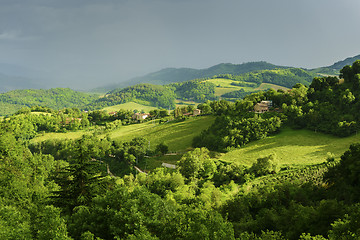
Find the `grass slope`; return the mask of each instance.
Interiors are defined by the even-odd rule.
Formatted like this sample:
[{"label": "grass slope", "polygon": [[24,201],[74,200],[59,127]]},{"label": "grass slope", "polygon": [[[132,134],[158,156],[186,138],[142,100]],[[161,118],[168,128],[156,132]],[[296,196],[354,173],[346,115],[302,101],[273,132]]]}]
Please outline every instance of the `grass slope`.
[{"label": "grass slope", "polygon": [[217,78],[213,79],[209,79],[205,81],[213,83],[216,87],[215,88],[215,96],[217,96],[219,97],[224,94],[230,92],[237,91],[241,89],[244,89],[244,91],[251,91],[254,89],[251,87],[243,87],[232,85],[230,84],[233,82],[237,83],[236,82],[238,81],[227,79],[220,78]]},{"label": "grass slope", "polygon": [[48,133],[40,134],[36,137],[35,138],[30,140],[31,143],[33,143],[45,141],[51,139],[57,139],[61,140],[68,139],[77,139],[81,137],[83,135],[87,133],[90,133],[90,131],[85,131],[81,130],[83,131],[70,132],[64,133]]},{"label": "grass slope", "polygon": [[174,152],[182,152],[191,147],[192,139],[201,133],[201,131],[207,129],[213,122],[215,118],[212,116],[204,116],[200,117],[192,118],[182,122],[171,122],[163,124],[157,124],[152,121],[141,124],[136,124],[125,126],[111,132],[109,136],[113,139],[120,139],[126,141],[128,141],[135,137],[143,137],[150,141],[151,149],[154,149],[156,145],[163,142],[169,146],[169,151]]},{"label": "grass slope", "polygon": [[360,140],[360,135],[344,138],[340,138],[320,133],[316,133],[308,130],[298,130],[284,129],[279,134],[257,141],[250,143],[242,148],[231,151],[221,156],[220,159],[229,162],[237,162],[249,166],[256,161],[256,159],[273,154],[276,154],[276,158],[280,165],[310,165],[325,162],[329,152],[330,153],[334,154],[337,159],[348,149],[349,145]]}]

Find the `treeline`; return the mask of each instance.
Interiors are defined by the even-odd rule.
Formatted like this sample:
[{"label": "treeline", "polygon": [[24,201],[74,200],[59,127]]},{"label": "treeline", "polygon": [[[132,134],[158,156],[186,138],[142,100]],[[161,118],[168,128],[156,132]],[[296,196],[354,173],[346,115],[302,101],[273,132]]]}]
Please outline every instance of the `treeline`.
[{"label": "treeline", "polygon": [[244,97],[253,93],[259,92],[261,90],[254,91],[250,91],[248,92],[243,89],[242,89],[235,91],[226,93],[220,96],[223,98],[228,99],[243,99]]},{"label": "treeline", "polygon": [[178,83],[174,83],[169,86],[171,86],[175,88],[175,93],[177,98],[184,100],[191,100],[199,102],[202,102],[208,100],[214,100],[215,98],[215,86],[213,83],[204,81],[207,79],[195,79],[195,80]]}]

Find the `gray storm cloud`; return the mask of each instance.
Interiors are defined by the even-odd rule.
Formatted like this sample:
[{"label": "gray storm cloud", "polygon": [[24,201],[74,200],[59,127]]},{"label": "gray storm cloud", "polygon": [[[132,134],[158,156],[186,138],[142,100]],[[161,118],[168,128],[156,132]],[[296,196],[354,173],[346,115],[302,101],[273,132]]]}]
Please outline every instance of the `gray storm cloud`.
[{"label": "gray storm cloud", "polygon": [[0,63],[17,65],[42,72],[42,76],[50,85],[77,88],[89,88],[122,81],[167,67],[183,67],[204,68],[223,62],[238,63],[263,60],[276,64],[312,68],[331,64],[335,61],[360,53],[358,24],[360,20],[360,2],[356,0],[334,1],[336,0],[300,1],[276,0],[272,1],[262,0],[247,1],[243,0],[226,0],[222,1],[208,0],[180,1],[158,0],[127,0],[119,1],[81,0],[77,1],[43,0],[0,0]]}]

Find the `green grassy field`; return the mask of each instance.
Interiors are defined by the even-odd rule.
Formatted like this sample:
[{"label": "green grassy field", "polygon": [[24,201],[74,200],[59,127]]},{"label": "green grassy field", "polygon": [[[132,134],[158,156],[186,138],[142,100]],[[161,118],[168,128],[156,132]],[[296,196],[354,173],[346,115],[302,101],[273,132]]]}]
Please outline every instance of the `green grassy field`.
[{"label": "green grassy field", "polygon": [[133,102],[127,102],[127,103],[116,105],[104,108],[103,109],[104,111],[111,112],[118,111],[119,109],[132,110],[139,110],[139,111],[143,110],[146,112],[153,110],[158,108],[152,106],[148,106],[141,104]]},{"label": "green grassy field", "polygon": [[249,166],[259,158],[273,154],[275,154],[277,160],[280,165],[308,165],[320,163],[326,161],[329,152],[330,153],[334,154],[336,159],[337,159],[347,150],[351,143],[358,142],[360,141],[360,135],[344,138],[340,138],[307,130],[299,130],[283,129],[279,134],[260,140],[250,143],[242,148],[234,150],[220,156],[221,160],[229,162],[237,162]]},{"label": "green grassy field", "polygon": [[205,81],[215,84],[216,88],[215,89],[215,96],[220,96],[226,93],[227,93],[240,90],[240,89],[244,89],[244,91],[246,91],[265,90],[271,88],[277,90],[279,89],[288,90],[288,88],[273,84],[267,83],[262,83],[259,87],[255,88],[248,86],[250,87],[243,87],[232,85],[230,84],[233,82],[237,83],[238,81],[228,79],[224,79],[218,78],[220,79],[210,79]]},{"label": "green grassy field", "polygon": [[168,145],[169,151],[173,152],[184,151],[190,147],[192,142],[193,137],[199,135],[201,131],[208,128],[213,122],[215,118],[212,116],[202,116],[188,119],[182,122],[172,122],[160,124],[156,123],[154,125],[153,121],[148,122],[141,124],[136,124],[125,126],[113,131],[109,134],[112,139],[120,139],[126,141],[128,141],[135,137],[143,137],[150,141],[150,148],[154,149],[156,145],[163,142]]},{"label": "green grassy field", "polygon": [[[234,82],[237,83],[239,82],[234,80],[221,78],[217,78],[215,79],[209,79],[204,81],[210,82],[214,84],[218,87],[225,88],[245,88],[243,87],[233,85],[230,85]],[[248,83],[244,82],[242,83],[246,84]],[[249,85],[250,87],[250,84]]]},{"label": "green grassy field", "polygon": [[246,91],[251,91],[249,90],[253,88],[242,87],[231,85],[232,82],[236,82],[236,81],[228,79],[224,79],[218,78],[220,79],[210,79],[205,81],[215,84],[216,88],[215,89],[215,96],[220,96],[226,93],[236,91],[242,89],[243,89]]},{"label": "green grassy field", "polygon": [[75,139],[79,138],[86,133],[90,133],[90,131],[76,131],[76,132],[58,133],[48,133],[40,134],[36,137],[35,138],[30,140],[31,143],[33,143],[45,141],[51,139],[62,139],[60,140],[67,139]]}]

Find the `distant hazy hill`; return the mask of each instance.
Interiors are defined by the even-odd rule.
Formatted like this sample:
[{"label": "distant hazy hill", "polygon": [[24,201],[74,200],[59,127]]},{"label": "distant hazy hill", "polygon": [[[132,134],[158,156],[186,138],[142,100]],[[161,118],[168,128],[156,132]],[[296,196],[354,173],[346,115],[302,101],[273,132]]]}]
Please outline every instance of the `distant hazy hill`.
[{"label": "distant hazy hill", "polygon": [[339,61],[330,66],[323,67],[310,70],[310,71],[314,73],[318,73],[332,75],[339,75],[339,71],[345,66],[348,65],[352,65],[353,62],[360,59],[360,55],[358,55],[356,56],[347,58],[344,60]]},{"label": "distant hazy hill", "polygon": [[49,107],[55,109],[59,109],[67,107],[73,107],[80,108],[96,100],[99,97],[96,95],[92,95],[72,90],[68,88],[57,88],[45,90],[41,89],[16,90],[0,94],[0,115],[6,115],[11,114],[23,107],[40,106],[44,106]]},{"label": "distant hazy hill", "polygon": [[121,88],[141,83],[147,83],[163,85],[172,83],[177,82],[181,82],[199,78],[205,78],[220,74],[227,74],[238,75],[258,70],[269,70],[277,68],[288,68],[286,67],[274,65],[263,61],[259,62],[252,62],[240,64],[223,63],[204,69],[180,68],[168,68],[152,73],[146,75],[141,77],[137,77],[129,80],[125,82],[120,83],[116,85],[111,85],[101,88],[96,89],[95,91],[102,91],[106,92],[113,89],[117,88]]},{"label": "distant hazy hill", "polygon": [[40,88],[40,86],[32,82],[32,80],[24,77],[11,76],[0,73],[0,93],[3,92],[11,91],[12,90],[19,89]]},{"label": "distant hazy hill", "polygon": [[329,68],[333,69],[340,70],[345,66],[348,65],[352,65],[356,60],[360,60],[360,55],[357,55],[357,56],[346,58],[345,60],[339,61],[328,67]]}]

